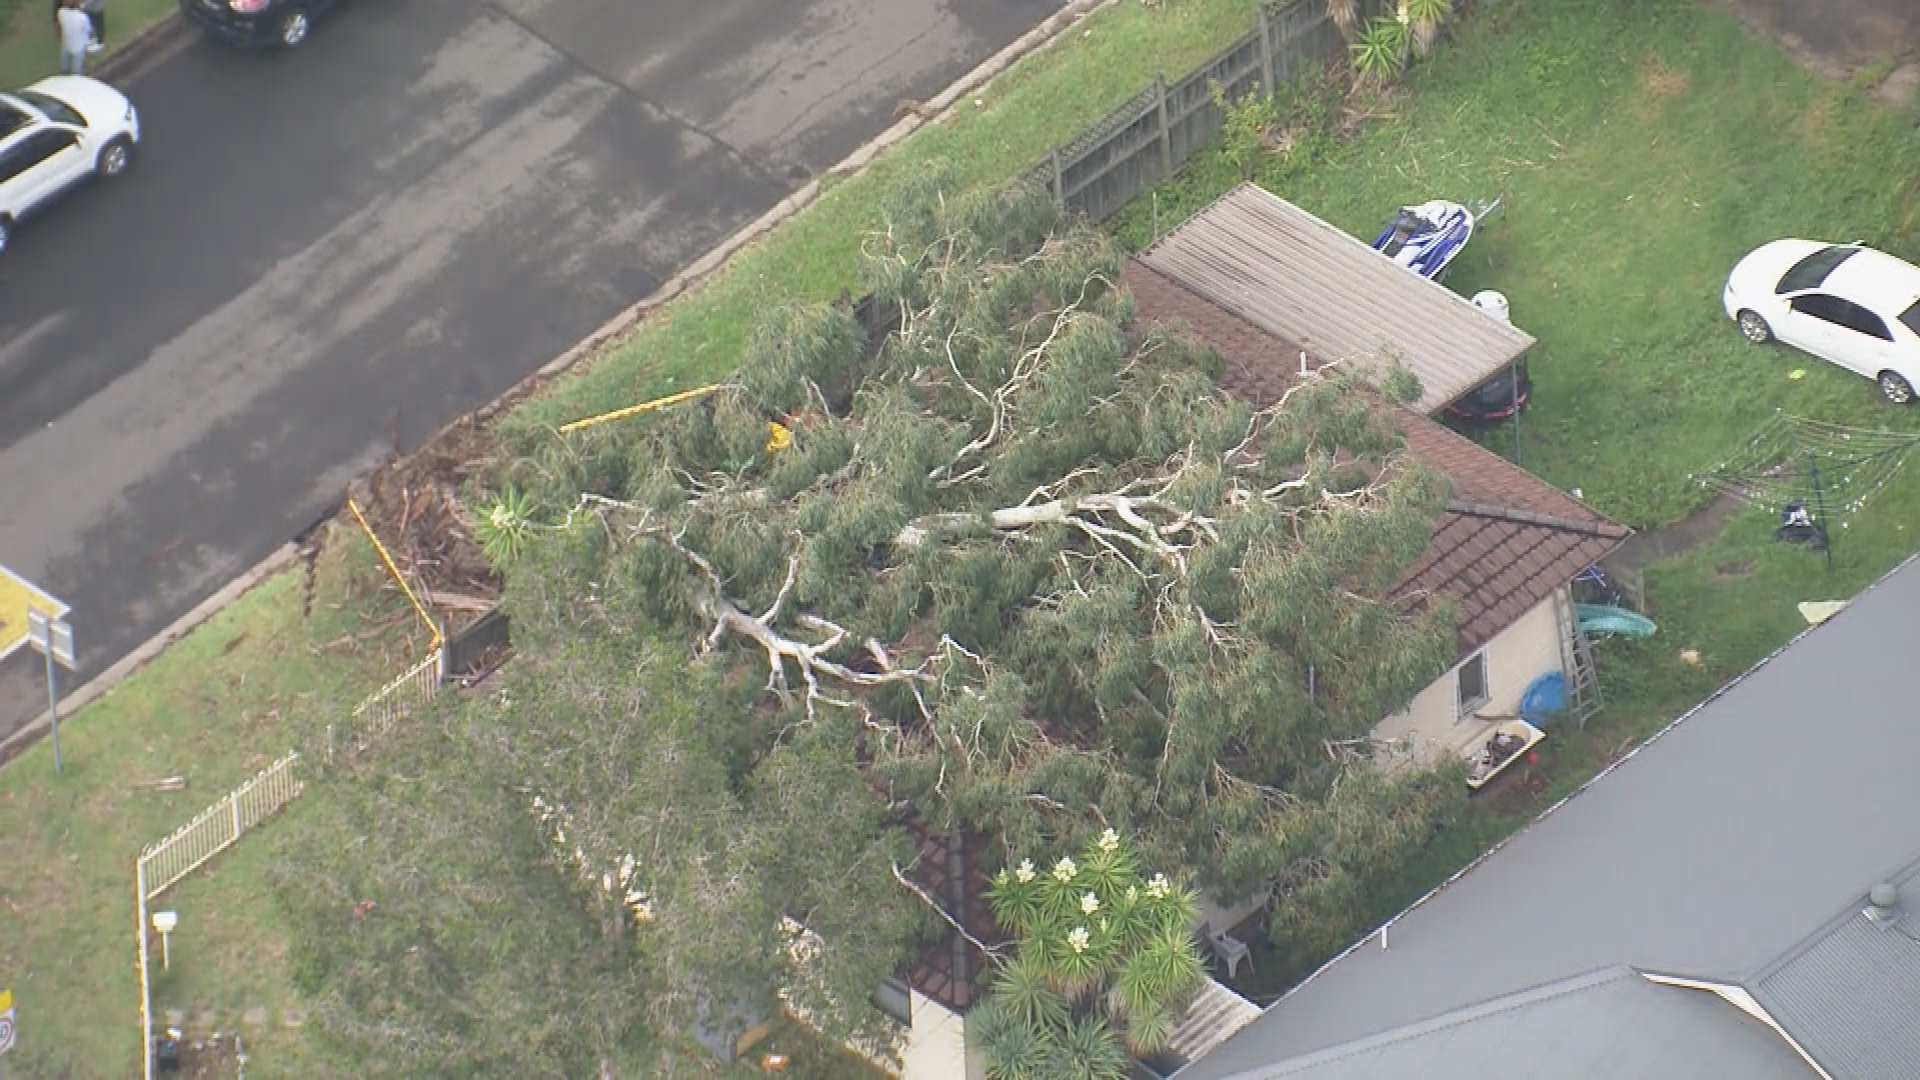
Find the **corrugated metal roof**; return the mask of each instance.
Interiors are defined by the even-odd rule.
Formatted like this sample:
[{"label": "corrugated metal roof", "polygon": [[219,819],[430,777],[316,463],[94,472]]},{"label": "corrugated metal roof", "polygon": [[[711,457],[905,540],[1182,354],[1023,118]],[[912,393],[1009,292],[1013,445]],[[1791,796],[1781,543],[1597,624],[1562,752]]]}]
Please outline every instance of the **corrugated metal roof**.
[{"label": "corrugated metal roof", "polygon": [[1920,1077],[1920,942],[1912,925],[1920,900],[1910,874],[1898,921],[1888,925],[1870,919],[1852,904],[1841,917],[1754,980],[1753,995],[1836,1080],[1876,1080],[1887,1077]]},{"label": "corrugated metal roof", "polygon": [[1166,1052],[1182,1063],[1195,1061],[1260,1015],[1259,1008],[1229,988],[1209,977],[1194,999],[1177,1019]]},{"label": "corrugated metal roof", "polygon": [[1448,405],[1524,354],[1535,341],[1530,335],[1491,316],[1448,289],[1390,261],[1359,240],[1302,209],[1252,184],[1243,184],[1185,222],[1141,255],[1141,260],[1174,281],[1286,342],[1296,343],[1320,363],[1369,364],[1384,353],[1398,358],[1419,378],[1423,391],[1416,408],[1430,414]]}]

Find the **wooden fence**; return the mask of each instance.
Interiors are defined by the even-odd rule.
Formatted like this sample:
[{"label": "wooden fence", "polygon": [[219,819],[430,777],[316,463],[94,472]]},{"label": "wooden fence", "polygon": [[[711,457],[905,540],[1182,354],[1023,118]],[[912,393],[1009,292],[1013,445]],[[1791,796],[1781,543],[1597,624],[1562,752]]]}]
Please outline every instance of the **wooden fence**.
[{"label": "wooden fence", "polygon": [[1233,102],[1256,90],[1267,94],[1347,53],[1345,41],[1326,13],[1324,0],[1286,0],[1261,5],[1255,29],[1185,78],[1169,86],[1162,75],[1081,135],[1058,148],[1026,175],[1029,181],[1051,190],[1058,205],[1098,221],[1108,219],[1144,191],[1168,179],[1215,138],[1226,118],[1214,98],[1215,85]]}]

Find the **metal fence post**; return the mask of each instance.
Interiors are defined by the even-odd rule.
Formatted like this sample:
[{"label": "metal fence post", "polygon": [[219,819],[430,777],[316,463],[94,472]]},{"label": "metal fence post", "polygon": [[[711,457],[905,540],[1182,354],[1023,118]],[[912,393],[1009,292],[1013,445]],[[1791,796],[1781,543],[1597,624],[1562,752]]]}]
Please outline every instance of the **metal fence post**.
[{"label": "metal fence post", "polygon": [[1058,209],[1064,211],[1066,207],[1064,195],[1064,180],[1059,151],[1056,146],[1050,152],[1050,159],[1052,175],[1052,189],[1054,200]]},{"label": "metal fence post", "polygon": [[136,858],[138,962],[141,998],[140,1009],[142,1033],[140,1050],[143,1062],[142,1073],[144,1080],[153,1080],[153,1053],[151,1033],[151,998],[148,971],[147,912],[147,894],[144,871],[145,857],[144,852]]},{"label": "metal fence post", "polygon": [[1167,93],[1163,74],[1156,74],[1155,79],[1156,113],[1159,132],[1158,137],[1160,153],[1161,172],[1160,179],[1163,181],[1171,177],[1173,173]]},{"label": "metal fence post", "polygon": [[1262,88],[1265,95],[1270,96],[1277,94],[1275,82],[1274,47],[1272,39],[1272,22],[1270,8],[1266,2],[1262,2],[1258,8],[1257,32],[1260,40],[1260,52],[1263,76]]},{"label": "metal fence post", "polygon": [[232,831],[233,840],[237,842],[242,832],[239,798],[240,792],[236,791],[228,795],[231,815]]}]

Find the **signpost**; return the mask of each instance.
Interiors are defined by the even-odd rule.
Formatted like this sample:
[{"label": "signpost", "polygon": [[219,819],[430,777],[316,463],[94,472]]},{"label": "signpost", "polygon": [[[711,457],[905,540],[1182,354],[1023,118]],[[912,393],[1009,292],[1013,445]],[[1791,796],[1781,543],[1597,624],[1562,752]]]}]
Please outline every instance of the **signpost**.
[{"label": "signpost", "polygon": [[65,619],[34,608],[28,611],[29,641],[45,656],[52,744],[57,775],[63,770],[58,737],[58,714],[55,660],[70,671],[76,668],[72,628]]}]

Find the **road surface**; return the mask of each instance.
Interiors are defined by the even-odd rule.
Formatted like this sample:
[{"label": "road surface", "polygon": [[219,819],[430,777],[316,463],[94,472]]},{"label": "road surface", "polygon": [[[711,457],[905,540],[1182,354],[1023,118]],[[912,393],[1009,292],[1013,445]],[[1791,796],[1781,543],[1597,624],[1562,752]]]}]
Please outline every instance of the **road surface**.
[{"label": "road surface", "polygon": [[[397,435],[403,450],[501,393],[891,123],[901,98],[927,98],[1058,9],[1058,0],[407,0],[346,5],[296,54],[247,55],[198,40],[123,86],[142,110],[145,145],[132,173],[111,185],[82,191],[19,230],[0,266],[0,563],[71,605],[84,678],[102,670],[329,511],[351,478],[379,461]],[[24,725],[46,705],[36,655],[23,648],[0,668],[0,737]]]}]

